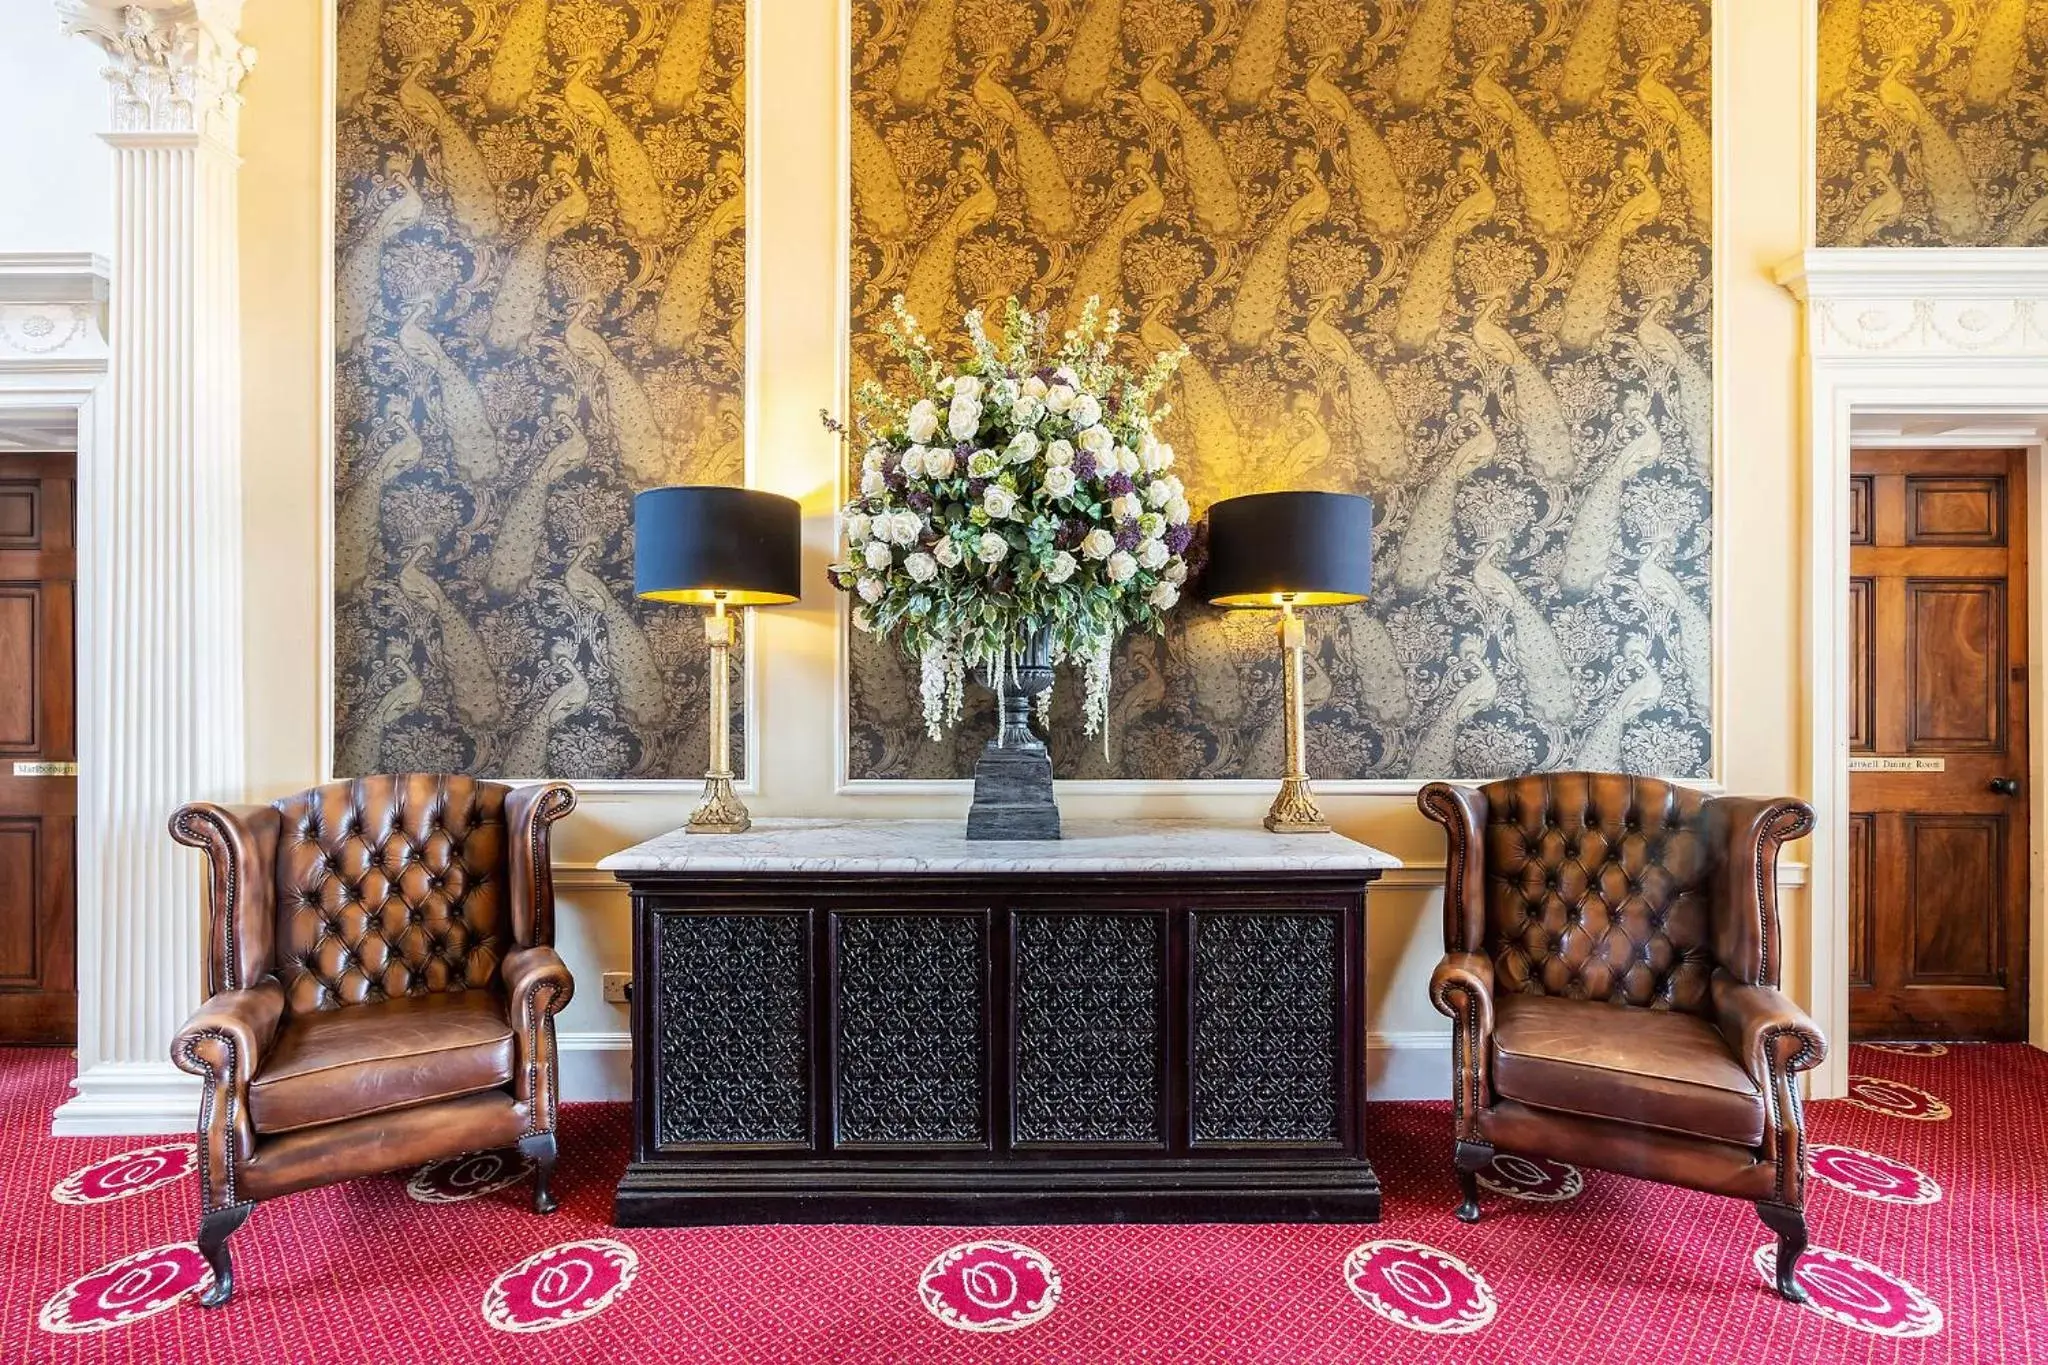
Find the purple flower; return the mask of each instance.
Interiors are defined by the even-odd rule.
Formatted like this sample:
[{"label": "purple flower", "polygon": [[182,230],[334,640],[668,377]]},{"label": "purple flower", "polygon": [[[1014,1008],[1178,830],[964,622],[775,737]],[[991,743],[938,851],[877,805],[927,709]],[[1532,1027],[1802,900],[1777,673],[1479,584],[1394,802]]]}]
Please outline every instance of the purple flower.
[{"label": "purple flower", "polygon": [[885,467],[883,474],[887,487],[896,492],[901,492],[908,486],[908,479],[902,470],[900,464],[892,459]]},{"label": "purple flower", "polygon": [[1135,551],[1143,540],[1140,524],[1134,519],[1125,519],[1117,527],[1115,537],[1117,548],[1126,551]]},{"label": "purple flower", "polygon": [[1194,539],[1193,527],[1183,524],[1168,527],[1164,536],[1165,543],[1172,554],[1181,555],[1185,553]]},{"label": "purple flower", "polygon": [[934,501],[930,495],[922,490],[912,490],[907,496],[906,500],[907,504],[911,509],[922,513],[930,511],[934,505]]},{"label": "purple flower", "polygon": [[968,442],[960,442],[953,450],[960,468],[964,470],[974,450],[972,443]]},{"label": "purple flower", "polygon": [[1105,482],[1105,490],[1112,498],[1131,494],[1134,490],[1134,484],[1129,475],[1120,471],[1110,475]]},{"label": "purple flower", "polygon": [[971,477],[967,482],[967,490],[969,501],[979,502],[986,490],[990,485],[990,480],[985,477]]},{"label": "purple flower", "polygon": [[1097,471],[1096,457],[1089,451],[1082,450],[1076,452],[1073,466],[1077,479],[1084,481],[1095,478]]}]

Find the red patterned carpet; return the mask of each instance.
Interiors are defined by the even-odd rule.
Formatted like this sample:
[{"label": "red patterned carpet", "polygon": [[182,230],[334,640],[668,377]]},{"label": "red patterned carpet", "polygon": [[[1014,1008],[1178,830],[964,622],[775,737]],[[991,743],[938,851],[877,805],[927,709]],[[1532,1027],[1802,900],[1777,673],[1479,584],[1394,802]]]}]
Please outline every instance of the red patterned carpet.
[{"label": "red patterned carpet", "polygon": [[565,1122],[561,1212],[545,1220],[527,1212],[524,1184],[495,1158],[342,1186],[260,1207],[236,1239],[237,1298],[221,1311],[199,1309],[189,1143],[48,1138],[46,1116],[62,1096],[70,1062],[62,1053],[0,1050],[0,1360],[281,1362],[720,1361],[1598,1361],[2048,1362],[2048,1057],[2022,1047],[1957,1047],[1938,1057],[1855,1048],[1858,1099],[1814,1106],[1817,1174],[1809,1209],[1820,1256],[1801,1263],[1814,1305],[1794,1308],[1768,1292],[1757,1260],[1769,1237],[1747,1206],[1603,1175],[1505,1160],[1481,1224],[1455,1222],[1444,1105],[1375,1104],[1373,1146],[1389,1200],[1380,1226],[612,1229],[605,1220],[628,1140],[622,1106],[569,1106]]}]

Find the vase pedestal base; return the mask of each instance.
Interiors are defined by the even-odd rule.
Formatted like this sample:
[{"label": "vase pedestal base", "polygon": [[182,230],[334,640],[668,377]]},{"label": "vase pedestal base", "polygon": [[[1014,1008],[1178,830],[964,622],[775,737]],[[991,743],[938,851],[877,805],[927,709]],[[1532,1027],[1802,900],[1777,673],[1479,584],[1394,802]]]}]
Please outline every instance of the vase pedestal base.
[{"label": "vase pedestal base", "polygon": [[1042,746],[999,747],[990,743],[976,764],[974,796],[968,817],[966,837],[971,840],[1057,840],[1061,838],[1060,814],[1054,799],[1049,755]]}]

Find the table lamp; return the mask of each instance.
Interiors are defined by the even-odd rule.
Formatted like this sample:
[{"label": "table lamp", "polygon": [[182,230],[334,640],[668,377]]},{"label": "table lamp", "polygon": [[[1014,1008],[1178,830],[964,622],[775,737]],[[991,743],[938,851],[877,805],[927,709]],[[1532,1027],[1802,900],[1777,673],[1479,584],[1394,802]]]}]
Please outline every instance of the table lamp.
[{"label": "table lamp", "polygon": [[1366,600],[1370,589],[1373,508],[1367,496],[1324,492],[1287,491],[1244,496],[1217,502],[1208,511],[1210,561],[1201,586],[1210,604],[1228,608],[1277,608],[1281,611],[1286,774],[1264,822],[1267,829],[1279,833],[1327,832],[1330,828],[1313,797],[1304,763],[1303,651],[1305,632],[1297,607],[1344,605]]},{"label": "table lamp", "polygon": [[790,603],[800,598],[801,514],[798,502],[775,494],[729,486],[672,486],[641,492],[634,501],[634,589],[642,600],[709,606],[704,633],[711,651],[709,763],[703,797],[686,824],[690,833],[740,833],[750,828],[751,816],[734,791],[729,752],[729,652],[733,636],[728,608]]}]

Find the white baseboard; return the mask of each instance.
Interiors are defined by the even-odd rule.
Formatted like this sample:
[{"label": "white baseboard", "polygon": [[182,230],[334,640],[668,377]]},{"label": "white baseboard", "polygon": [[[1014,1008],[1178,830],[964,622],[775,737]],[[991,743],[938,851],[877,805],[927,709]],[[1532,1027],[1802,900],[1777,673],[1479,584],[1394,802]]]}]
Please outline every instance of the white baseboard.
[{"label": "white baseboard", "polygon": [[120,1136],[194,1133],[200,1093],[200,1080],[165,1062],[103,1062],[81,1071],[73,1084],[74,1094],[54,1111],[51,1124],[52,1136]]},{"label": "white baseboard", "polygon": [[[74,1085],[75,1094],[54,1112],[51,1129],[53,1136],[121,1136],[193,1132],[199,1097],[199,1081],[167,1063],[106,1063],[82,1071]],[[1369,1034],[1367,1061],[1368,1093],[1374,1101],[1446,1099],[1449,1094],[1451,1036],[1447,1030]],[[627,1102],[631,1096],[631,1037],[624,1031],[565,1031],[558,1034],[560,1090],[564,1102]]]}]

